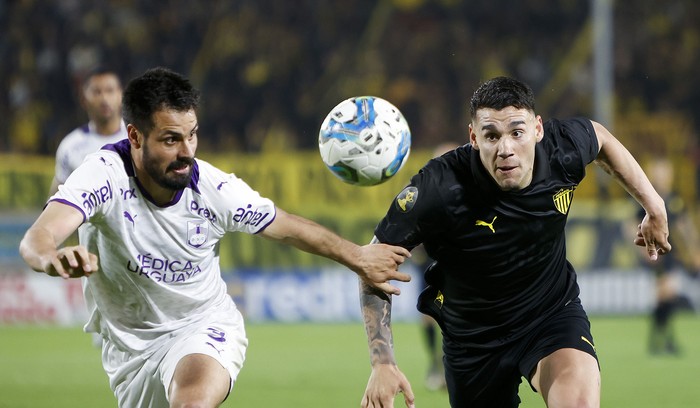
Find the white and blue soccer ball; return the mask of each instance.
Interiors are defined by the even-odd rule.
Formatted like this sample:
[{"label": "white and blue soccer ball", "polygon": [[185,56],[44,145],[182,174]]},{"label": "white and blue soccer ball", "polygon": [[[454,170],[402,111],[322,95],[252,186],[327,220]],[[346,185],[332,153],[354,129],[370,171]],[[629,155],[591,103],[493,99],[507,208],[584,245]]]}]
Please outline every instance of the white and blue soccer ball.
[{"label": "white and blue soccer ball", "polygon": [[392,177],[403,167],[410,153],[411,133],[407,122],[399,109],[384,99],[372,96],[359,96],[344,100],[332,109],[323,122],[319,134],[319,149],[323,161],[335,176],[344,182],[360,186],[370,186],[382,183]]}]

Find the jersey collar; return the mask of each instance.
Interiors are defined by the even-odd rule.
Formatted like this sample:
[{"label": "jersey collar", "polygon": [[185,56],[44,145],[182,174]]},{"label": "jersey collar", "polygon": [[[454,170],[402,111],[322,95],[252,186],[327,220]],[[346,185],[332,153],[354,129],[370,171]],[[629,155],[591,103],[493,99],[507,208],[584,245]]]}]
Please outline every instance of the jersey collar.
[{"label": "jersey collar", "polygon": [[[136,176],[131,153],[131,146],[128,139],[124,139],[116,143],[106,145],[101,149],[112,151],[118,154],[123,163],[124,169],[128,176],[134,179],[143,196],[155,205],[162,207],[168,207],[178,202],[183,194],[184,189],[177,191],[175,195],[171,201],[163,205],[157,205],[151,196],[143,187]],[[198,185],[200,174],[199,168],[197,160],[194,161],[190,182],[187,187],[200,194],[200,191]]]}]

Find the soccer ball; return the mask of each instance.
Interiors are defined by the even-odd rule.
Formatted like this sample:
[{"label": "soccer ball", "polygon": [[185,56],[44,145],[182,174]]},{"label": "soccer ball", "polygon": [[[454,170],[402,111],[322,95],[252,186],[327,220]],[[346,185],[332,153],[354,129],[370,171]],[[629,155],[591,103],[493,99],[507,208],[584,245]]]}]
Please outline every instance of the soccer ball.
[{"label": "soccer ball", "polygon": [[382,98],[371,96],[360,96],[344,100],[332,109],[323,122],[319,134],[319,149],[323,161],[333,174],[343,182],[360,186],[371,186],[385,182],[400,170],[409,156],[411,141],[410,129],[402,113],[394,106]]}]

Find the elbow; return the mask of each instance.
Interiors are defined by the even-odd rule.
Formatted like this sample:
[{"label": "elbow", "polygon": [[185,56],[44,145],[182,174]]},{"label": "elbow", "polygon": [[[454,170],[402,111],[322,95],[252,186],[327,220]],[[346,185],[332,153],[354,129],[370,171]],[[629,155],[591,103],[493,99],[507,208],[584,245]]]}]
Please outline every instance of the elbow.
[{"label": "elbow", "polygon": [[24,240],[20,243],[19,249],[19,253],[24,261],[31,269],[40,273],[41,269],[33,261],[30,250],[27,244],[26,244]]},{"label": "elbow", "polygon": [[29,264],[30,256],[30,246],[28,243],[27,235],[26,234],[20,242],[18,250],[20,255],[25,262]]},{"label": "elbow", "polygon": [[34,248],[31,238],[31,228],[23,238],[20,242],[18,250],[21,257],[28,266],[35,271],[40,272],[45,272],[41,265],[40,258]]}]

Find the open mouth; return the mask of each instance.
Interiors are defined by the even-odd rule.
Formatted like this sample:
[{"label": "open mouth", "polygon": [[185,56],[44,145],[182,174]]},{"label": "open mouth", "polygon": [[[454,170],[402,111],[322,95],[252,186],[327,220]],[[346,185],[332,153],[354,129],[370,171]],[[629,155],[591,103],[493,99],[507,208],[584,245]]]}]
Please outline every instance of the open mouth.
[{"label": "open mouth", "polygon": [[517,168],[516,166],[500,166],[496,168],[499,172],[508,174]]},{"label": "open mouth", "polygon": [[185,166],[180,166],[174,167],[170,170],[174,172],[174,173],[181,174],[186,174],[189,172],[190,168],[190,166],[188,165],[183,165]]},{"label": "open mouth", "polygon": [[191,166],[189,164],[185,163],[174,163],[169,166],[168,171],[170,171],[177,174],[184,175],[188,174],[190,170]]}]

